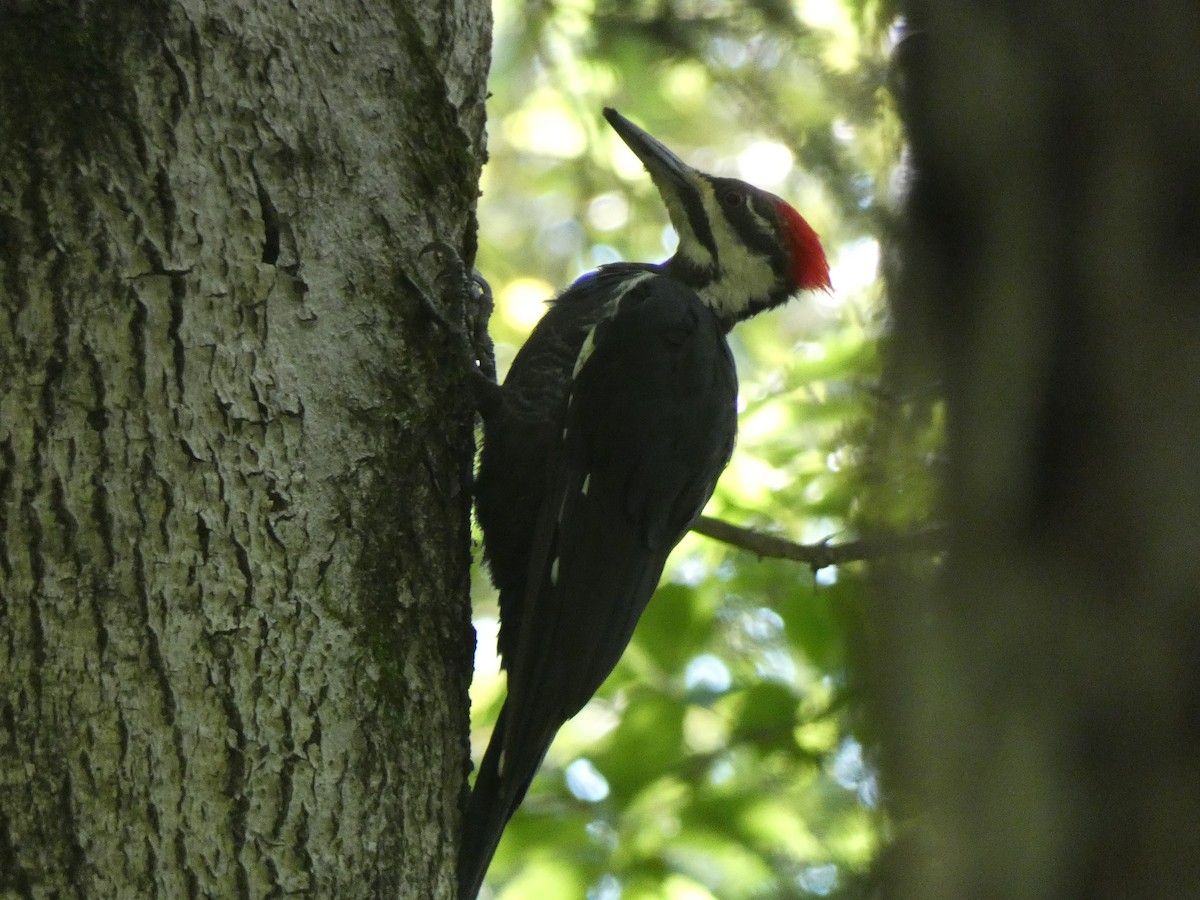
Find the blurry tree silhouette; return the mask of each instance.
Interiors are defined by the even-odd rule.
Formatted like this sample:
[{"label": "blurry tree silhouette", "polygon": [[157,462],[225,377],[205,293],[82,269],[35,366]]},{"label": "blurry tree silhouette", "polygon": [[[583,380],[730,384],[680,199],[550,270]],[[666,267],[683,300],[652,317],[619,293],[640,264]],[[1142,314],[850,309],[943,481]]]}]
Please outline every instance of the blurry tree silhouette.
[{"label": "blurry tree silhouette", "polygon": [[1116,8],[1077,3],[1042,5],[921,0],[911,4],[910,34],[900,54],[913,169],[894,303],[903,349],[899,392],[936,378],[946,392],[949,463],[944,494],[953,536],[944,578],[911,580],[880,572],[881,595],[870,618],[881,634],[872,675],[899,835],[885,895],[898,898],[1175,898],[1200,896],[1200,506],[1200,106],[1200,7],[1186,1]]}]

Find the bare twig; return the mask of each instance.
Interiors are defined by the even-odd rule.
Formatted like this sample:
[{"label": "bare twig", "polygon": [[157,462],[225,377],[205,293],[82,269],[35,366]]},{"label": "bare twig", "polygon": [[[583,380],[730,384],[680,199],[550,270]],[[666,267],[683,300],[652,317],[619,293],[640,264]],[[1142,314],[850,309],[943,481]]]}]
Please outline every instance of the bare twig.
[{"label": "bare twig", "polygon": [[929,525],[911,532],[874,535],[836,544],[825,541],[813,544],[802,544],[702,515],[693,525],[692,531],[752,553],[761,558],[776,558],[792,560],[807,564],[815,571],[829,566],[878,558],[903,553],[944,550],[947,531],[946,526],[938,524]]}]

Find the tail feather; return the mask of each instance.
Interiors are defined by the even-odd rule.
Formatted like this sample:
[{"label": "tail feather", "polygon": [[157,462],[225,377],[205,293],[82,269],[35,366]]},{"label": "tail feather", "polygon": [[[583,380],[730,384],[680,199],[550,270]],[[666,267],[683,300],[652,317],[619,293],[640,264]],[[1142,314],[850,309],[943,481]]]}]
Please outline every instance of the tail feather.
[{"label": "tail feather", "polygon": [[463,820],[458,868],[459,900],[475,900],[506,825],[521,803],[549,745],[549,740],[539,747],[536,756],[507,760],[503,774],[500,764],[505,742],[508,706],[507,702],[502,709],[481,763]]}]

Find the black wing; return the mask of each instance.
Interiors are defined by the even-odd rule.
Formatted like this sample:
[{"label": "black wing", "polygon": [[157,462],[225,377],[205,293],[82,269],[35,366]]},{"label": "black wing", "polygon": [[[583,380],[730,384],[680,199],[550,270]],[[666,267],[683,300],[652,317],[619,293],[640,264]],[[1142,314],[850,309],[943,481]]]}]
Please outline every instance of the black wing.
[{"label": "black wing", "polygon": [[657,267],[631,263],[614,263],[583,276],[553,302],[515,358],[502,387],[500,403],[484,411],[484,440],[475,486],[475,513],[483,531],[486,559],[493,582],[500,592],[500,617],[499,650],[504,661],[515,659],[524,609],[529,599],[527,584],[537,525],[547,492],[554,488],[547,474],[560,451],[566,398],[572,387],[572,373],[581,348],[592,327],[611,312],[612,301],[631,282],[657,272]]},{"label": "black wing", "polygon": [[527,597],[516,658],[507,660],[510,699],[521,714],[509,720],[507,747],[520,740],[523,722],[566,721],[587,702],[615,665],[658,582],[667,557],[705,505],[731,453],[736,430],[736,374],[719,322],[690,289],[667,276],[648,276],[623,296],[610,316],[598,323],[584,347],[564,413],[561,446],[551,457],[549,484],[541,509],[530,560]]},{"label": "black wing", "polygon": [[505,824],[520,802],[558,728],[587,702],[615,666],[660,578],[667,556],[703,508],[731,454],[736,431],[736,374],[724,335],[716,318],[691,290],[666,275],[646,275],[619,300],[586,340],[562,411],[559,444],[548,456],[546,489],[534,530],[524,597],[506,599],[520,603],[520,629],[506,658],[509,694],[479,773],[468,810],[460,875],[463,900],[474,896]]}]

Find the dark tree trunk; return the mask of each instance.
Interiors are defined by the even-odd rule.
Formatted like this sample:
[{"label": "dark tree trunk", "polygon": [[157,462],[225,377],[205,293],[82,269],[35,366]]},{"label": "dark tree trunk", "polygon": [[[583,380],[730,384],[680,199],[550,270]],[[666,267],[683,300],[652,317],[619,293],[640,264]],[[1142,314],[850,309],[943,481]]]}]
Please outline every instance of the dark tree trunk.
[{"label": "dark tree trunk", "polygon": [[429,322],[412,288],[423,244],[441,238],[472,254],[490,27],[488,4],[475,0],[343,4],[65,0],[5,3],[0,15],[0,894],[25,897],[452,896],[458,805],[467,767],[469,491],[472,427],[461,345]]},{"label": "dark tree trunk", "polygon": [[917,0],[908,13],[913,32],[902,50],[905,110],[915,171],[896,308],[902,336],[931,354],[948,401],[950,465],[945,496],[954,534],[944,577],[930,595],[912,590],[889,598],[876,611],[889,638],[876,673],[900,837],[888,896],[908,899],[1200,897],[1200,233],[1200,6],[1190,0],[1127,5],[979,3]]}]

